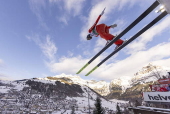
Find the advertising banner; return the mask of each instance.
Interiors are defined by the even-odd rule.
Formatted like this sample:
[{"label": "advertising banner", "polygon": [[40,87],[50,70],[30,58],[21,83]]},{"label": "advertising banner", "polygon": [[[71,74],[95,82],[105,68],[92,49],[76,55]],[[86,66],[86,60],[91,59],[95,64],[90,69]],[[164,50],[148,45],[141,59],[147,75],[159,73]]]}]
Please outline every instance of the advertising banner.
[{"label": "advertising banner", "polygon": [[161,84],[170,84],[170,78],[165,78],[167,79],[161,79],[157,81]]},{"label": "advertising banner", "polygon": [[157,102],[170,102],[170,92],[143,92],[144,101],[148,101]]},{"label": "advertising banner", "polygon": [[158,84],[156,85],[150,85],[151,90],[153,91],[162,92],[169,91],[168,89],[167,91],[167,86],[168,88],[169,84]]}]

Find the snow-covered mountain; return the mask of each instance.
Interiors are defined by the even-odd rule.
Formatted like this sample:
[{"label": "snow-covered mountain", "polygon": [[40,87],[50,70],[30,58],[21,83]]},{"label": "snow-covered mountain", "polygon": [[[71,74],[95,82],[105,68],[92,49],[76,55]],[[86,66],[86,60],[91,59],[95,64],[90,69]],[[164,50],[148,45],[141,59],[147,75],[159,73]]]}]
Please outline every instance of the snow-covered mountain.
[{"label": "snow-covered mountain", "polygon": [[170,72],[170,68],[169,67],[159,66],[154,65],[150,63],[146,66],[145,66],[140,70],[133,75],[135,76],[123,76],[117,79],[112,80],[110,84],[110,86],[111,88],[113,84],[114,86],[117,85],[121,86],[123,91],[124,91],[128,88],[133,86],[134,84],[139,83],[145,83],[153,81],[157,81],[159,79],[164,77],[168,77],[169,76],[168,72]]},{"label": "snow-covered mountain", "polygon": [[170,72],[170,68],[165,67],[161,66],[156,66],[151,64],[147,64],[149,65],[143,67],[142,69],[135,73],[136,74],[132,77],[122,77],[118,79],[112,80],[110,84],[110,93],[105,97],[109,99],[115,98],[119,99],[132,101],[136,99],[138,99],[140,102],[142,97],[142,95],[141,97],[142,92],[146,91],[150,91],[150,89],[149,85],[158,84],[158,82],[157,80],[164,78],[170,78],[170,74],[167,72]]},{"label": "snow-covered mountain", "polygon": [[67,81],[65,82],[76,84],[84,86],[82,85],[84,85],[89,87],[93,89],[97,92],[103,96],[107,95],[107,93],[108,95],[110,91],[109,88],[110,83],[109,83],[105,81],[101,81],[89,80],[85,80],[76,75],[72,76],[74,75],[67,75],[63,73],[60,75],[58,75],[49,77],[41,78],[37,78],[40,80],[56,80],[64,82]]},{"label": "snow-covered mountain", "polygon": [[145,66],[135,73],[134,76],[123,76],[119,78],[112,80],[111,81],[111,82],[102,81],[90,80],[85,80],[80,77],[76,75],[68,75],[64,74],[64,73],[59,75],[42,78],[37,78],[40,80],[57,80],[63,82],[71,83],[81,85],[85,85],[91,88],[101,95],[104,96],[106,96],[112,92],[116,89],[121,91],[121,93],[125,92],[127,88],[129,88],[138,83],[145,83],[153,81],[157,81],[158,79],[164,77],[162,76],[168,77],[168,73],[166,72],[170,72],[170,68],[161,66],[156,66],[149,63],[147,66]]},{"label": "snow-covered mountain", "polygon": [[158,81],[156,80],[166,77],[166,79],[169,75],[170,69],[169,67],[159,66],[154,65],[150,63],[146,66],[145,66],[140,70],[136,73],[134,75],[132,78],[130,83],[133,85],[134,84],[139,82],[141,83],[145,83],[153,81]]},{"label": "snow-covered mountain", "polygon": [[112,80],[110,83],[110,91],[112,91],[114,87],[118,87],[118,85],[121,89],[123,93],[129,86],[130,88],[130,82],[132,78],[129,76],[123,76],[117,79]]}]

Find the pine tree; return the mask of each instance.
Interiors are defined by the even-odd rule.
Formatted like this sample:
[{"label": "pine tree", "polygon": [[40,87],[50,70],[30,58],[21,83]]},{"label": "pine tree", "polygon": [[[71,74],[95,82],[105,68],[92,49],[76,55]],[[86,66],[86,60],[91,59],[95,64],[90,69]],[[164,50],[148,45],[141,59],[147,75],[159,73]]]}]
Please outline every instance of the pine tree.
[{"label": "pine tree", "polygon": [[94,103],[95,107],[94,111],[93,109],[93,114],[104,114],[105,110],[104,112],[104,109],[101,104],[101,100],[98,96],[96,99],[95,105]]},{"label": "pine tree", "polygon": [[117,108],[116,106],[117,110],[116,114],[121,114],[121,111],[119,105],[117,103]]}]

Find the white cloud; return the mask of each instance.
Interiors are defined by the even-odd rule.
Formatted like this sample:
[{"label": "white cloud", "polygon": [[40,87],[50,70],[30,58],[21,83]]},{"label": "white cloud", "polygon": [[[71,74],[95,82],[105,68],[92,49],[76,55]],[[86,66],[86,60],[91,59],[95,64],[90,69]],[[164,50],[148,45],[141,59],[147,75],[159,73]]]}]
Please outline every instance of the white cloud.
[{"label": "white cloud", "polygon": [[169,63],[170,63],[170,58],[166,59],[164,59],[156,61],[153,61],[153,64],[157,65],[162,66],[170,67],[170,64],[166,64]]},{"label": "white cloud", "polygon": [[57,15],[57,19],[61,22],[62,22],[66,25],[68,25],[68,22],[70,18],[70,16],[76,16],[80,15],[83,8],[83,3],[86,1],[84,0],[49,0],[49,1],[51,4],[56,3],[57,6],[58,4],[58,7],[61,11],[62,12],[60,16]]},{"label": "white cloud", "polygon": [[42,51],[46,57],[51,61],[49,62],[55,62],[56,60],[55,59],[55,55],[57,51],[57,47],[55,46],[54,42],[52,42],[50,37],[48,36],[47,35],[45,43],[41,44],[40,45],[40,49],[41,47]]},{"label": "white cloud", "polygon": [[69,51],[67,52],[69,57],[71,57],[75,54],[73,52]]},{"label": "white cloud", "polygon": [[80,14],[81,11],[83,7],[83,4],[85,0],[64,0],[65,10],[69,12],[71,14],[75,16]]},{"label": "white cloud", "polygon": [[[82,58],[82,56],[76,56],[74,57],[64,57],[60,58],[58,62],[53,63],[49,63],[48,65],[51,69],[52,72],[60,73],[73,74],[73,75],[76,74],[77,71],[86,64],[89,60],[89,59]],[[87,71],[91,70],[94,64],[98,64],[100,62],[101,58],[102,57],[98,57],[92,64],[83,71],[84,76],[86,72],[87,74]]]},{"label": "white cloud", "polygon": [[[31,37],[29,36],[27,36],[27,39],[34,41],[40,48],[43,53],[48,59],[50,61],[45,61],[46,65],[50,68],[50,71],[57,73],[63,73],[63,72],[67,74],[75,74],[82,66],[83,65],[89,60],[84,58],[83,58],[80,56],[73,56],[73,53],[70,51],[68,51],[68,55],[66,58],[65,56],[61,57],[57,62],[55,58],[56,58],[57,47],[55,45],[51,40],[52,39],[48,36],[46,36],[46,38],[44,42],[41,40],[39,35],[35,35]],[[93,64],[97,64],[101,59],[104,56],[101,56],[97,58],[93,63]],[[94,66],[91,66],[86,69],[89,70]]]},{"label": "white cloud", "polygon": [[146,44],[154,39],[154,37],[159,35],[163,33],[165,30],[170,28],[170,18],[169,16],[162,20],[159,24],[158,24],[154,26],[141,35],[138,39],[138,40],[133,41],[131,44],[127,46],[128,53],[134,53],[140,50],[142,50],[146,48]]},{"label": "white cloud", "polygon": [[[170,59],[166,59],[164,63],[164,58],[170,58],[170,51],[169,46],[170,48],[170,43],[162,43],[148,50],[144,51],[140,51],[136,53],[133,53],[132,55],[125,59],[121,61],[115,62],[113,63],[107,62],[102,65],[95,71],[91,74],[90,73],[90,77],[95,78],[108,80],[123,76],[131,76],[145,65],[151,62],[155,62],[160,61],[159,63],[161,63],[166,66],[170,65],[167,62]],[[35,37],[26,37],[29,39],[35,41],[37,45],[41,48],[43,53],[50,61],[48,61],[46,65],[49,67],[52,72],[59,73],[74,74],[90,60],[88,59],[82,58],[82,56],[73,56],[71,51],[68,52],[69,56],[70,54],[72,56],[64,57],[60,58],[59,61],[56,61],[55,58],[57,49],[55,45],[51,40],[49,36],[46,37],[45,43],[42,42],[39,37],[35,35]],[[80,75],[84,75],[88,72],[101,61],[104,57],[104,55],[101,55],[86,68]],[[109,61],[111,61],[112,57]]]},{"label": "white cloud", "polygon": [[58,63],[57,62],[55,63],[49,64],[49,66],[51,69],[51,71],[56,72],[57,72],[64,73],[62,72],[67,73],[72,73],[72,74],[76,72],[77,68],[78,70],[80,66],[80,64],[84,63],[85,60],[81,59],[81,57],[73,57],[69,58],[64,57],[60,58],[60,59]]},{"label": "white cloud", "polygon": [[[166,58],[170,58],[170,51],[169,46],[170,48],[170,43],[163,43],[161,44],[160,44],[151,48],[151,49],[144,51],[140,51],[136,53],[133,54],[127,58],[121,61],[119,61],[115,63],[105,63],[102,65],[91,74],[90,73],[90,77],[95,78],[109,80],[124,76],[133,76],[135,72],[136,72],[143,67],[143,66],[148,64],[149,63],[158,62],[163,64],[161,65],[170,66],[167,61],[170,61],[170,59],[163,59]],[[63,57],[57,62],[48,64],[51,70],[51,71],[59,73],[74,74],[90,60],[88,59],[83,58],[80,56],[76,56],[78,57]],[[100,56],[94,61],[84,70],[82,72],[80,75],[84,75],[88,72],[95,66],[103,59],[103,56]]]},{"label": "white cloud", "polygon": [[33,41],[38,45],[42,44],[41,43],[41,41],[39,35],[36,34],[32,36],[26,36],[27,39],[31,41]]},{"label": "white cloud", "polygon": [[[151,62],[154,62],[162,60],[165,58],[170,58],[170,48],[169,50],[170,43],[163,43],[156,46],[151,48],[151,49],[144,51],[140,51],[138,52],[133,54],[127,58],[123,60],[116,63],[105,65],[107,64],[102,65],[99,72],[95,72],[94,76],[95,75],[100,72],[101,72],[100,75],[97,75],[101,78],[112,79],[119,77],[128,75],[131,76],[145,65]],[[163,65],[169,66],[167,62],[166,64]]]},{"label": "white cloud", "polygon": [[56,48],[55,44],[51,39],[49,35],[47,35],[44,42],[41,40],[39,35],[35,35],[33,36],[29,37],[31,36],[26,36],[27,38],[28,39],[33,41],[39,46],[41,50],[48,60],[48,62],[51,62],[49,63],[54,62],[56,61],[55,57],[56,59],[55,55],[56,57],[57,47]]},{"label": "white cloud", "polygon": [[68,25],[68,23],[69,17],[66,15],[62,15],[64,16],[57,17],[58,20],[66,25]]},{"label": "white cloud", "polygon": [[42,13],[42,9],[45,9],[46,5],[46,0],[29,0],[29,4],[30,8],[34,14],[35,14],[40,24],[44,29],[49,30],[49,29],[43,18]]},{"label": "white cloud", "polygon": [[57,7],[61,12],[61,14],[57,14],[56,16],[59,21],[64,23],[66,26],[68,23],[70,15],[71,16],[75,16],[80,15],[83,8],[83,2],[84,4],[85,0],[77,0],[79,1],[75,0],[51,0],[45,1],[47,0],[29,0],[30,9],[32,10],[32,11],[36,16],[40,24],[44,29],[49,30],[49,27],[47,25],[43,16],[43,10],[47,10],[48,4],[47,4],[48,2],[53,5],[57,5]]}]

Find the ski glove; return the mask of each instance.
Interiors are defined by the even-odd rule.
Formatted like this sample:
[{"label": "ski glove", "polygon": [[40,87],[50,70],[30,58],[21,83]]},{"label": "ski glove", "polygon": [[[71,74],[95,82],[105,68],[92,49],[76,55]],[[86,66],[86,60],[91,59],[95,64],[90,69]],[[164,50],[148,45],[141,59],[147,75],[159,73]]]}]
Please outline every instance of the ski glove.
[{"label": "ski glove", "polygon": [[109,27],[113,28],[117,27],[117,24],[114,24]]}]

